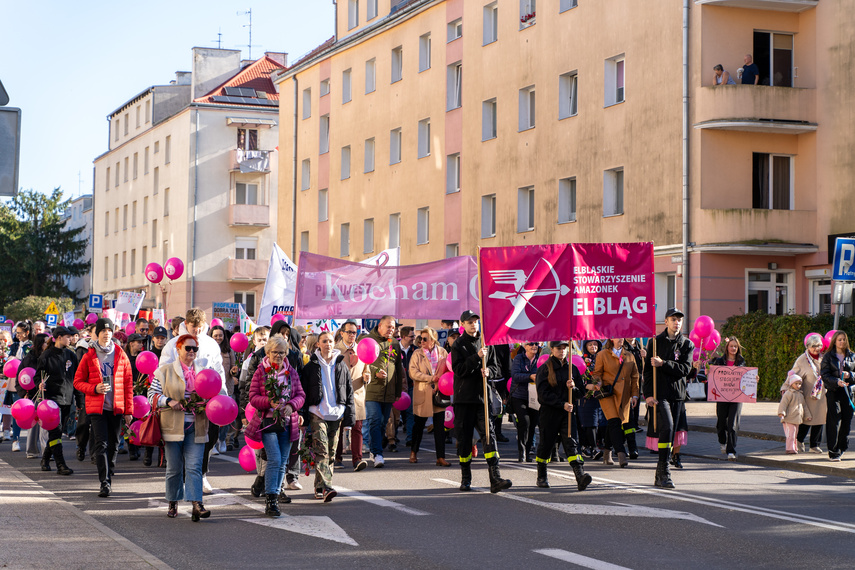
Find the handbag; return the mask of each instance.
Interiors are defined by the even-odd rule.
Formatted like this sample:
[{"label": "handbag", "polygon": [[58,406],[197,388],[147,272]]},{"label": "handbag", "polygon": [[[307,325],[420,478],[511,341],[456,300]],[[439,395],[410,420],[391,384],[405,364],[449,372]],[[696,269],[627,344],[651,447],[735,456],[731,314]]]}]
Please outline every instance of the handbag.
[{"label": "handbag", "polygon": [[451,397],[444,394],[437,389],[435,389],[433,393],[432,399],[433,405],[437,407],[446,408],[452,404]]},{"label": "handbag", "polygon": [[687,384],[687,395],[689,399],[694,400],[706,400],[706,389],[704,383],[697,381],[692,381]]},{"label": "handbag", "polygon": [[249,420],[247,425],[244,430],[244,437],[257,442],[263,441],[261,432],[263,418],[261,413],[260,415],[257,410]]},{"label": "handbag", "polygon": [[[593,393],[593,397],[598,400],[610,397],[614,395],[614,384],[602,384],[599,388],[595,389]],[[622,370],[623,362],[621,361],[620,365],[617,372],[615,376],[615,382],[619,378]]]},{"label": "handbag", "polygon": [[528,408],[532,410],[539,410],[541,406],[538,399],[536,388],[536,384],[531,381],[528,385]]},{"label": "handbag", "polygon": [[151,447],[160,446],[162,441],[162,437],[160,425],[160,409],[154,408],[146,417],[141,420],[141,424],[138,436],[139,446],[146,447]]}]

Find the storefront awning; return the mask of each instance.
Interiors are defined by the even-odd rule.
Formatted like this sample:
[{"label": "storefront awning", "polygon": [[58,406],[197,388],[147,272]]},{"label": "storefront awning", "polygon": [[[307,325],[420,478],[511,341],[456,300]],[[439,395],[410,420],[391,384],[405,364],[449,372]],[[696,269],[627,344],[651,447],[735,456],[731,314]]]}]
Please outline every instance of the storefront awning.
[{"label": "storefront awning", "polygon": [[275,119],[238,117],[227,117],[227,125],[230,126],[253,127],[266,127],[271,128],[277,125]]}]

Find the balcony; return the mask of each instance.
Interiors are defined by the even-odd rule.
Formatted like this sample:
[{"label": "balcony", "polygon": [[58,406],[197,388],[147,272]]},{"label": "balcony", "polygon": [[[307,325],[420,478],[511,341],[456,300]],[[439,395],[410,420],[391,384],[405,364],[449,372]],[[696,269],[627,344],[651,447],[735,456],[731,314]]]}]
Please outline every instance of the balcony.
[{"label": "balcony", "polygon": [[247,226],[268,227],[270,224],[269,206],[263,205],[231,204],[229,208],[228,226]]},{"label": "balcony", "polygon": [[816,89],[743,85],[730,85],[728,86],[702,87],[696,91],[695,105],[696,129],[714,129],[787,134],[799,134],[816,131]]},{"label": "balcony", "polygon": [[[801,253],[804,247],[815,248],[814,244],[817,237],[817,214],[815,210],[779,210],[747,208],[743,209],[704,209],[693,211],[693,240],[698,244],[716,244],[725,239],[730,242],[751,246],[765,244],[770,253],[776,255],[788,255],[787,251]],[[733,248],[727,253],[751,253]],[[771,248],[769,244],[776,244],[774,252]],[[726,228],[726,235],[722,235],[722,228]]]},{"label": "balcony", "polygon": [[231,167],[231,171],[239,171],[243,173],[250,173],[254,172],[265,173],[270,173],[270,155],[272,151],[262,150],[246,150],[238,148],[232,150]]},{"label": "balcony", "polygon": [[818,5],[818,0],[695,0],[696,5],[705,5],[731,7],[773,11],[792,12],[800,12],[814,8]]},{"label": "balcony", "polygon": [[263,259],[259,260],[235,259],[228,259],[227,280],[232,281],[252,282],[255,281],[263,282],[266,278],[268,267],[268,261]]}]

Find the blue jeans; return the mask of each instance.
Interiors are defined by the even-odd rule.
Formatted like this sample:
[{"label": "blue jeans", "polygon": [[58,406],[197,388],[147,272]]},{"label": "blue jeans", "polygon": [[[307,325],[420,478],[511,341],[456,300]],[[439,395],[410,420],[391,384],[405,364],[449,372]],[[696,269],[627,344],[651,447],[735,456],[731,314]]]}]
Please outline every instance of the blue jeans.
[{"label": "blue jeans", "polygon": [[288,459],[291,447],[290,430],[285,430],[281,432],[263,432],[262,437],[262,441],[267,457],[267,464],[264,476],[265,484],[265,493],[279,495],[288,465]]},{"label": "blue jeans", "polygon": [[[21,429],[17,422],[13,417],[11,425],[12,426],[11,435],[12,433],[11,441],[18,441],[20,436]],[[11,393],[12,404],[19,399],[18,393]]]},{"label": "blue jeans", "polygon": [[382,441],[385,428],[392,410],[392,403],[384,403],[372,401],[365,401],[365,407],[368,425],[369,442],[369,450],[374,455],[382,455],[383,451],[382,446]]},{"label": "blue jeans", "polygon": [[205,443],[195,443],[195,422],[185,422],[184,427],[184,440],[176,442],[172,441],[165,442],[165,451],[167,460],[166,483],[166,500],[171,501],[185,500],[190,501],[202,501],[202,463]]}]

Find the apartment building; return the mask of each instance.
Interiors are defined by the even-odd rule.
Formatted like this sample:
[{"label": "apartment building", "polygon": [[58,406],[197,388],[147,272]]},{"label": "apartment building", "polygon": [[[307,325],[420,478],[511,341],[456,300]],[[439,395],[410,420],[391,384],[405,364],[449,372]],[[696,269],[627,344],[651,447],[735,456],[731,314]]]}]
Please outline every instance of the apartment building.
[{"label": "apartment building", "polygon": [[[269,53],[255,61],[241,61],[239,50],[193,48],[193,63],[191,72],[179,72],[169,84],[152,86],[131,98],[108,115],[108,151],[95,159],[93,289],[109,298],[120,290],[147,291],[145,308],[168,306],[170,315],[182,314],[190,305],[210,309],[213,302],[242,302],[251,317],[257,309],[276,232],[278,160],[273,157],[278,140],[278,94],[270,79],[271,72],[285,68],[286,53]],[[168,298],[146,280],[143,270],[149,262],[163,263],[173,256],[185,262],[185,274],[171,284]]]},{"label": "apartment building", "polygon": [[63,215],[63,219],[66,220],[66,229],[84,228],[78,239],[87,241],[87,246],[83,258],[78,261],[90,263],[90,271],[78,277],[68,277],[66,284],[70,291],[74,292],[77,298],[86,300],[91,291],[93,239],[94,234],[93,225],[93,197],[90,193],[71,199],[67,208]]},{"label": "apartment building", "polygon": [[[274,78],[281,90],[281,183],[295,198],[279,202],[280,217],[295,220],[293,231],[279,232],[282,246],[358,261],[385,247],[400,246],[402,264],[419,263],[455,255],[475,255],[478,247],[570,242],[654,241],[658,315],[676,303],[693,317],[707,313],[719,321],[745,311],[820,313],[832,311],[830,269],[834,237],[855,235],[855,224],[843,206],[851,195],[847,182],[855,173],[849,75],[855,17],[840,4],[823,0],[699,0],[680,2],[626,2],[618,0],[408,0],[338,1],[336,36]],[[744,85],[735,77],[750,53],[761,72],[758,84]],[[715,86],[713,67],[720,62],[738,84]]]}]

